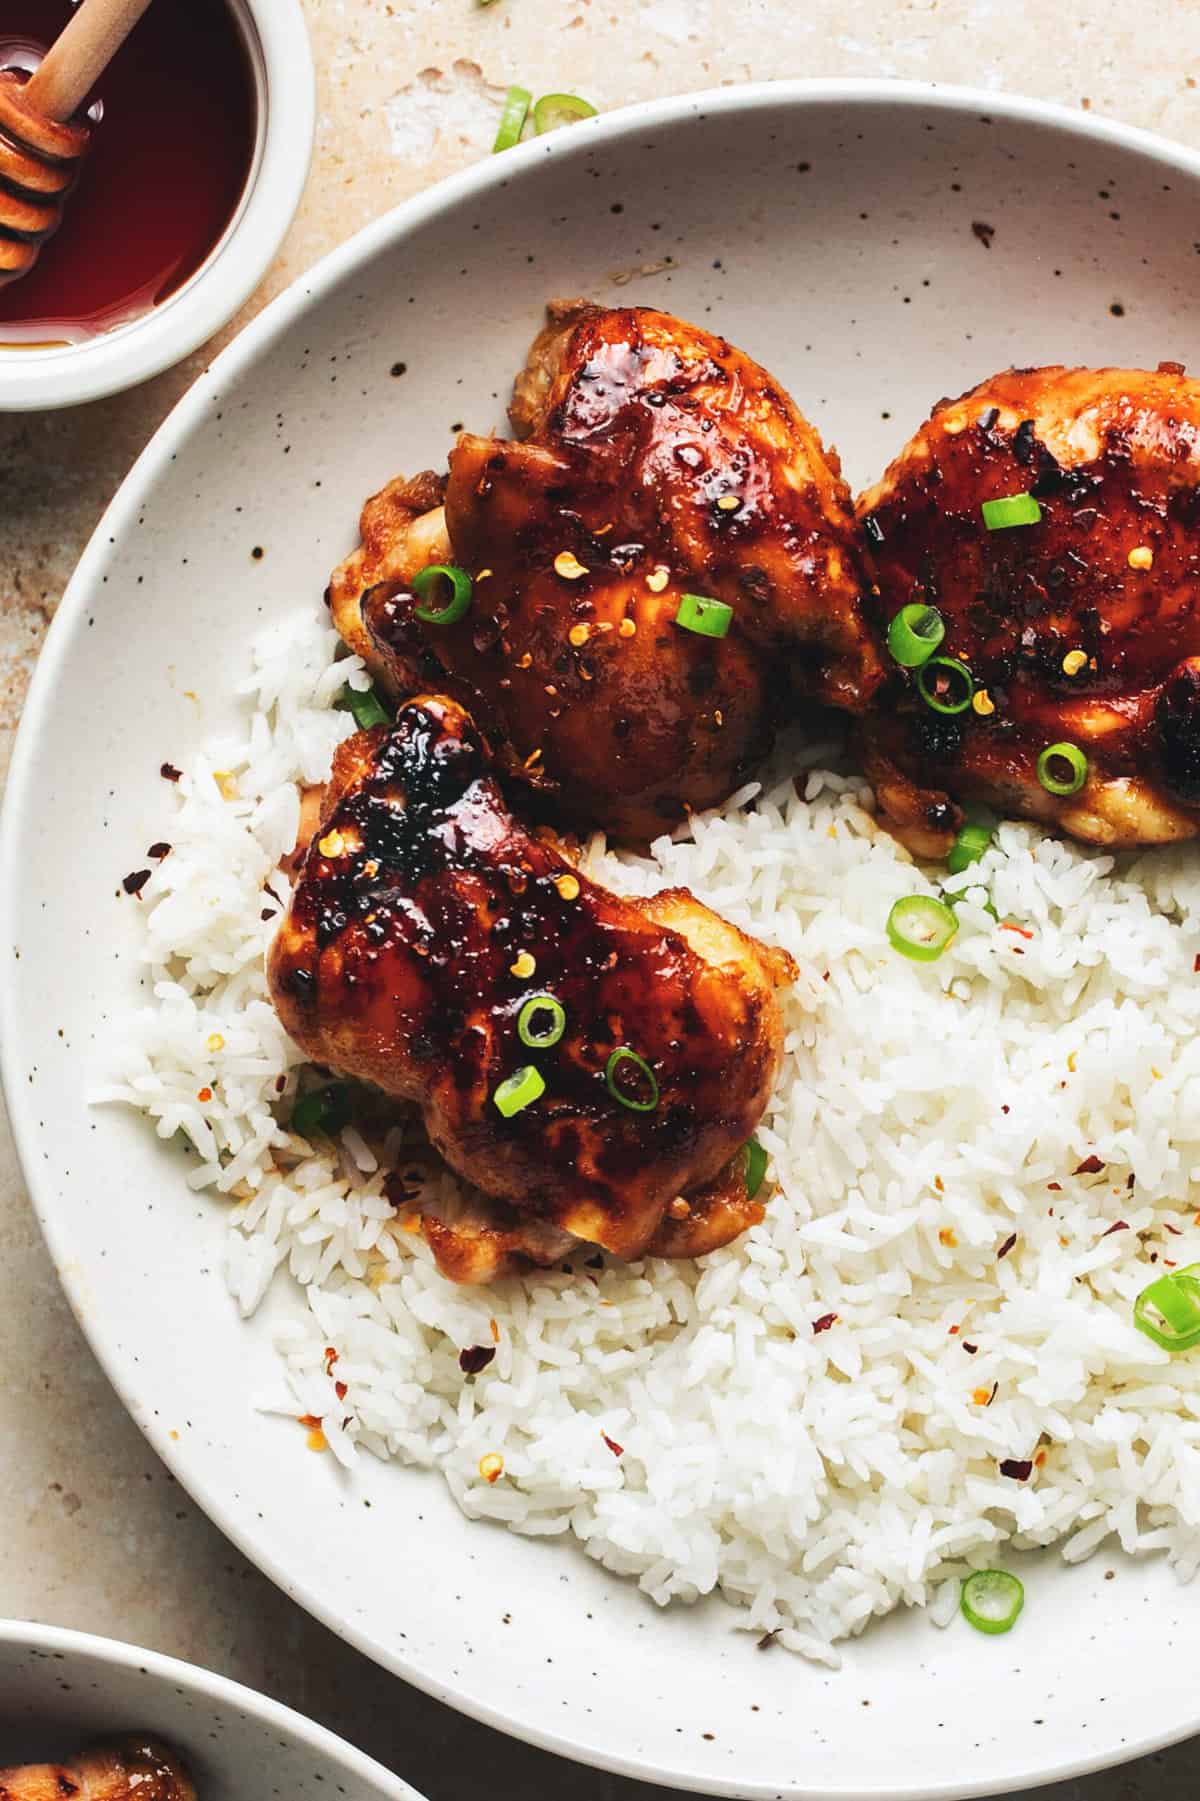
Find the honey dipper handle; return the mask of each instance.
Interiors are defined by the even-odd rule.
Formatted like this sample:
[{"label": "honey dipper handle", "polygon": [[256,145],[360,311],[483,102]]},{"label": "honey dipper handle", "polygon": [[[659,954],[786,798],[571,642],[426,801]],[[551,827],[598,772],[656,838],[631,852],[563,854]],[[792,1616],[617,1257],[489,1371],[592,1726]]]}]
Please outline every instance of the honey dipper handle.
[{"label": "honey dipper handle", "polygon": [[148,6],[151,0],[81,0],[73,16],[25,87],[22,97],[25,106],[49,119],[62,122],[74,117],[103,71]]}]

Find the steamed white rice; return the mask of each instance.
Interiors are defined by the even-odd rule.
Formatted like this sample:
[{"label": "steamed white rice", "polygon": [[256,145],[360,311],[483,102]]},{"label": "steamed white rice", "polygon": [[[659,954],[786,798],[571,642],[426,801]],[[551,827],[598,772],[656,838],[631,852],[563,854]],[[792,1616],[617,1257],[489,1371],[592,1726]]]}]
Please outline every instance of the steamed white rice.
[{"label": "steamed white rice", "polygon": [[[248,1316],[275,1280],[296,1284],[306,1303],[277,1334],[289,1413],[320,1418],[330,1453],[352,1467],[363,1452],[439,1469],[461,1508],[528,1534],[569,1536],[660,1604],[720,1590],[754,1631],[829,1663],[834,1643],[900,1603],[927,1604],[939,1624],[953,1616],[962,1572],[1003,1560],[1005,1545],[1058,1545],[1074,1561],[1115,1540],[1129,1553],[1164,1551],[1184,1579],[1200,1565],[1200,1355],[1169,1357],[1133,1327],[1132,1301],[1158,1272],[1200,1260],[1200,858],[1194,846],[1117,860],[1007,823],[981,865],[945,885],[966,891],[957,939],[937,964],[916,966],[891,950],[883,927],[896,897],[936,887],[875,824],[862,778],[825,769],[832,750],[780,759],[779,771],[641,859],[589,846],[588,872],[627,894],[679,883],[796,959],[801,976],[785,1001],[786,1059],[760,1138],[772,1158],[766,1220],[733,1246],[693,1263],[591,1264],[469,1291],[449,1284],[381,1192],[392,1167],[445,1190],[451,1179],[422,1160],[411,1123],[370,1144],[350,1127],[335,1146],[298,1140],[285,1127],[301,1061],[267,999],[263,961],[287,887],[276,866],[298,828],[297,784],[321,780],[352,721],[331,705],[347,679],[367,683],[323,620],[306,612],[261,636],[246,690],[245,734],[198,757],[164,804],[162,835],[173,847],[143,890],[150,1003],[131,1019],[120,1063],[96,1098],[131,1103],[195,1148],[189,1180],[229,1210],[227,1281]],[[487,1369],[464,1376],[460,1351],[495,1346]],[[1035,1464],[1027,1480],[1000,1473],[1004,1460]],[[504,1464],[494,1483],[479,1472],[491,1456]]]}]

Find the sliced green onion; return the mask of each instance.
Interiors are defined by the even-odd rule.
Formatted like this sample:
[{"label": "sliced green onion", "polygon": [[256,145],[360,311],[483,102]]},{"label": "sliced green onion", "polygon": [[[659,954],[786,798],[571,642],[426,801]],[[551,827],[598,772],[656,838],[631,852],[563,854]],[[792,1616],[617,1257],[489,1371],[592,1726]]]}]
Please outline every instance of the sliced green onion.
[{"label": "sliced green onion", "polygon": [[[641,1112],[653,1111],[657,1107],[659,1099],[659,1085],[652,1069],[645,1059],[630,1047],[621,1045],[610,1054],[605,1067],[605,1078],[609,1091],[618,1102],[630,1110]],[[617,1084],[617,1073],[627,1064],[632,1065],[646,1090],[647,1098],[639,1099],[624,1091]]]},{"label": "sliced green onion", "polygon": [[1027,491],[1019,494],[983,501],[981,509],[986,529],[995,530],[1037,524],[1042,516],[1042,510],[1036,498]]},{"label": "sliced green onion", "polygon": [[942,901],[927,895],[909,895],[897,901],[889,913],[886,930],[893,947],[912,960],[927,962],[937,960],[957,934],[958,924],[954,911]]},{"label": "sliced green onion", "polygon": [[962,1582],[960,1604],[963,1615],[976,1630],[993,1635],[1006,1633],[1014,1626],[1024,1606],[1024,1589],[1019,1579],[1007,1572],[989,1569],[974,1572]]},{"label": "sliced green onion", "polygon": [[[504,102],[499,126],[493,146],[493,154],[514,147],[520,140],[532,99],[531,92],[518,85],[508,87]],[[481,0],[481,4],[488,2]]]},{"label": "sliced green onion", "polygon": [[964,711],[970,706],[974,688],[974,679],[966,665],[957,659],[949,657],[932,657],[917,669],[917,686],[922,698],[931,709],[946,715],[955,715]]},{"label": "sliced green onion", "polygon": [[733,617],[733,608],[720,600],[695,594],[683,593],[673,620],[683,628],[696,634],[719,639],[726,637]]},{"label": "sliced green onion", "polygon": [[[473,583],[467,571],[454,564],[426,565],[412,578],[411,587],[424,604],[415,609],[416,616],[429,623],[441,626],[451,624],[463,617],[470,607]],[[439,609],[429,604],[442,582],[449,583],[451,595],[447,604]]]},{"label": "sliced green onion", "polygon": [[937,608],[913,602],[901,608],[891,621],[887,636],[888,650],[895,662],[906,668],[916,668],[927,662],[941,643],[945,635],[945,622]]},{"label": "sliced green onion", "polygon": [[381,703],[373,686],[358,690],[347,683],[337,703],[338,708],[350,712],[361,730],[368,730],[375,726],[388,722],[390,716]]},{"label": "sliced green onion", "polygon": [[587,101],[576,95],[559,93],[542,96],[534,105],[533,116],[536,132],[540,135],[597,114],[597,109]]},{"label": "sliced green onion", "polygon": [[535,1101],[545,1092],[545,1083],[539,1071],[531,1064],[518,1069],[498,1085],[493,1096],[494,1103],[502,1116],[508,1119]]},{"label": "sliced green onion", "polygon": [[744,1175],[747,1197],[753,1200],[761,1186],[766,1172],[768,1161],[767,1153],[757,1139],[752,1137],[742,1148],[744,1163]]},{"label": "sliced green onion", "polygon": [[1200,1264],[1194,1264],[1159,1277],[1138,1295],[1134,1304],[1134,1323],[1148,1338],[1168,1351],[1184,1351],[1200,1343]]},{"label": "sliced green onion", "polygon": [[1078,792],[1086,783],[1088,772],[1088,760],[1084,752],[1073,743],[1061,742],[1049,746],[1042,751],[1037,762],[1037,774],[1039,782],[1046,791],[1057,796],[1069,796]]},{"label": "sliced green onion", "polygon": [[331,1084],[322,1088],[307,1091],[296,1098],[293,1106],[290,1123],[293,1130],[306,1139],[319,1131],[331,1135],[341,1130],[350,1118],[350,1090],[343,1084]]},{"label": "sliced green onion", "polygon": [[981,858],[990,845],[994,832],[994,823],[989,816],[976,812],[971,812],[958,832],[946,860],[948,874],[959,874]]},{"label": "sliced green onion", "polygon": [[[566,1023],[566,1013],[559,1001],[548,992],[541,992],[526,1000],[518,1015],[517,1026],[520,1039],[528,1048],[543,1049],[557,1044],[564,1034]],[[540,1028],[536,1023],[541,1018]]]}]

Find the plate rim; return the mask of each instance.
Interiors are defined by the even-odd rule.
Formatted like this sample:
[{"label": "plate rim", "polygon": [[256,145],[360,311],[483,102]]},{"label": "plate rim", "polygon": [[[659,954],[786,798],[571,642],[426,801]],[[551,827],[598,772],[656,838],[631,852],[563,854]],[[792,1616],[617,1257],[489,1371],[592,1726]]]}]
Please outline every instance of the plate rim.
[{"label": "plate rim", "polygon": [[[21,839],[18,825],[35,772],[36,747],[53,701],[57,672],[86,615],[96,569],[108,550],[136,518],[146,492],[230,381],[235,381],[342,279],[424,223],[464,200],[518,179],[544,156],[582,160],[592,148],[693,118],[787,107],[893,105],[1046,126],[1071,137],[1127,150],[1200,182],[1200,152],[1152,131],[1021,93],[915,80],[826,77],[746,83],[647,100],[581,121],[575,128],[516,146],[498,163],[488,155],[395,206],[333,249],[271,301],[203,370],[150,438],[96,525],[46,633],[22,711],[0,812],[0,946],[14,942]],[[36,1155],[38,1127],[17,1073],[19,1028],[10,958],[0,960],[0,1076],[22,1177],[63,1291],[103,1373],[155,1452],[217,1528],[282,1591],[332,1632],[395,1676],[484,1725],[577,1763],[674,1789],[758,1801],[940,1801],[961,1801],[1064,1781],[1128,1762],[1200,1734],[1200,1698],[1178,1726],[1128,1737],[1115,1752],[1061,1756],[1033,1771],[931,1784],[903,1781],[869,1787],[807,1787],[672,1770],[647,1757],[579,1745],[548,1727],[516,1718],[476,1695],[459,1680],[447,1683],[325,1604],[304,1579],[278,1565],[269,1542],[238,1522],[223,1494],[187,1464],[182,1448],[135,1404],[120,1356],[85,1301],[70,1267],[70,1245]]]}]

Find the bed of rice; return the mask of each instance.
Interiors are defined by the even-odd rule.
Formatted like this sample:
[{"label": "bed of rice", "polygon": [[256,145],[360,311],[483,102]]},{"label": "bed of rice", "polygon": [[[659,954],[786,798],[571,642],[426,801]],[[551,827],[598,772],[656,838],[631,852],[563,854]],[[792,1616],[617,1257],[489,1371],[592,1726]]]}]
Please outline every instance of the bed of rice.
[{"label": "bed of rice", "polygon": [[[162,836],[173,846],[145,888],[145,962],[154,1000],[132,1017],[119,1063],[95,1098],[130,1103],[195,1147],[190,1180],[228,1211],[227,1281],[246,1316],[278,1278],[304,1295],[277,1336],[289,1413],[320,1418],[330,1452],[352,1469],[362,1453],[438,1468],[461,1508],[528,1534],[569,1536],[660,1604],[720,1589],[749,1626],[808,1656],[836,1663],[834,1643],[900,1603],[927,1604],[936,1623],[953,1617],[962,1572],[1003,1560],[1004,1545],[1058,1545],[1077,1561],[1113,1536],[1128,1553],[1164,1551],[1185,1579],[1200,1562],[1200,1357],[1169,1357],[1132,1326],[1132,1300],[1166,1266],[1200,1261],[1200,861],[1193,846],[1116,860],[1008,823],[981,865],[944,885],[966,891],[957,939],[937,964],[913,964],[889,948],[884,922],[897,896],[937,888],[875,825],[862,779],[837,771],[831,748],[803,754],[644,859],[588,847],[588,871],[626,893],[679,883],[796,959],[801,975],[785,1002],[786,1059],[760,1138],[772,1160],[765,1222],[733,1246],[693,1263],[579,1266],[474,1291],[449,1285],[381,1192],[390,1167],[444,1188],[450,1178],[421,1164],[411,1124],[372,1144],[351,1127],[335,1143],[299,1141],[285,1127],[301,1061],[267,999],[263,961],[287,887],[275,866],[297,832],[297,782],[320,781],[351,719],[331,705],[347,679],[366,685],[324,621],[306,611],[261,636],[245,688],[246,731],[197,758],[164,803]],[[487,1368],[464,1375],[460,1351],[495,1346]],[[1008,1460],[1034,1464],[1027,1480],[1001,1471]],[[479,1473],[485,1457],[504,1460],[494,1483]]]}]

